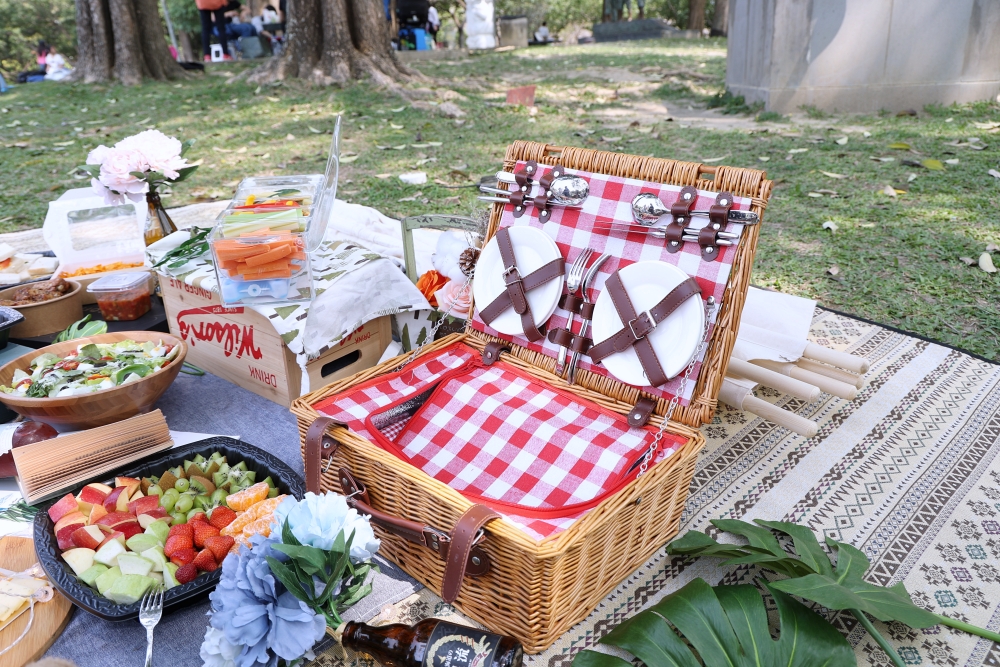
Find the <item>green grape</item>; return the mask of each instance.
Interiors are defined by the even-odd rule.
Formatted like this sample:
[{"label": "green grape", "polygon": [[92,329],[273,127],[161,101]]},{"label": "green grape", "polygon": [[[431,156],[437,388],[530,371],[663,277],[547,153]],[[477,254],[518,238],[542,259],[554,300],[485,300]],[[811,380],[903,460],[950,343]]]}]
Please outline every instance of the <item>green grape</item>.
[{"label": "green grape", "polygon": [[171,514],[172,520],[171,525],[183,524],[187,522],[187,518],[186,513],[176,512]]},{"label": "green grape", "polygon": [[177,512],[186,513],[192,509],[193,503],[191,496],[185,495],[181,495],[175,503],[174,508]]},{"label": "green grape", "polygon": [[167,513],[171,513],[173,511],[177,499],[170,495],[165,495],[160,497],[160,503],[161,507],[167,511]]},{"label": "green grape", "polygon": [[190,481],[184,478],[180,478],[175,482],[174,489],[181,493],[185,492],[189,489],[190,485]]},{"label": "green grape", "polygon": [[170,496],[175,501],[179,497],[180,493],[174,488],[170,488],[163,493],[164,497]]},{"label": "green grape", "polygon": [[146,493],[147,496],[163,496],[163,490],[157,485],[151,485],[148,489]]}]

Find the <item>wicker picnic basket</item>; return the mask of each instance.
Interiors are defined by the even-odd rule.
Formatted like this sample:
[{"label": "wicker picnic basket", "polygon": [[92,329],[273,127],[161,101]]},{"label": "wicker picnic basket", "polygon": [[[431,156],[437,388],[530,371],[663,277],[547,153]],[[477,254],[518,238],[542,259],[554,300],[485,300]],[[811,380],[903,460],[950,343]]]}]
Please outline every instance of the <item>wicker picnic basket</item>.
[{"label": "wicker picnic basket", "polygon": [[[314,407],[317,403],[400,367],[402,356],[301,397],[292,404],[302,437],[307,486],[311,490],[357,491],[360,482],[367,487],[360,496],[378,517],[404,517],[403,530],[385,531],[373,520],[382,543],[381,553],[424,584],[452,599],[459,610],[496,631],[519,638],[528,654],[542,652],[572,626],[585,618],[618,583],[630,574],[677,533],[697,456],[705,441],[697,427],[711,420],[732,347],[750,280],[751,266],[760,227],[748,226],[739,243],[716,323],[690,405],[678,407],[665,432],[687,440],[678,450],[560,532],[538,541],[507,521],[490,521],[475,537],[460,533],[475,505],[463,495],[350,430],[330,423]],[[752,199],[751,210],[762,216],[772,185],[761,171],[692,163],[517,141],[506,152],[504,168],[512,171],[518,161],[528,160],[596,173],[731,193]],[[639,389],[582,369],[573,386],[554,374],[555,360],[549,357],[503,341],[511,349],[504,361],[541,381],[626,416],[640,397]],[[496,339],[469,328],[425,346],[419,356],[429,355],[459,341],[480,352]],[[494,205],[487,236],[497,233],[504,205]],[[668,404],[659,399],[648,424],[659,427]],[[451,530],[451,549],[438,542],[447,541]]]}]

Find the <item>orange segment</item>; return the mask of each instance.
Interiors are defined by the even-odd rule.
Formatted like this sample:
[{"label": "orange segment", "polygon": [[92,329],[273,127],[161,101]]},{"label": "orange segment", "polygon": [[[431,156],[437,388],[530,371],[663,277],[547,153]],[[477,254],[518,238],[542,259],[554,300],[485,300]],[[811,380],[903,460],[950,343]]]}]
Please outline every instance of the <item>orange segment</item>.
[{"label": "orange segment", "polygon": [[272,516],[269,514],[261,518],[256,519],[244,527],[243,532],[244,536],[249,537],[255,534],[260,534],[266,537],[270,536]]},{"label": "orange segment", "polygon": [[238,511],[244,511],[256,503],[267,498],[269,487],[265,482],[260,482],[248,488],[226,497],[226,504],[232,509]]},{"label": "orange segment", "polygon": [[242,535],[242,529],[249,523],[254,520],[254,516],[248,512],[240,512],[236,519],[220,531],[221,535],[235,536]]},{"label": "orange segment", "polygon": [[265,515],[272,514],[280,503],[288,496],[284,494],[272,498],[266,499],[255,504],[247,510],[247,514],[249,514],[255,519],[260,518]]}]

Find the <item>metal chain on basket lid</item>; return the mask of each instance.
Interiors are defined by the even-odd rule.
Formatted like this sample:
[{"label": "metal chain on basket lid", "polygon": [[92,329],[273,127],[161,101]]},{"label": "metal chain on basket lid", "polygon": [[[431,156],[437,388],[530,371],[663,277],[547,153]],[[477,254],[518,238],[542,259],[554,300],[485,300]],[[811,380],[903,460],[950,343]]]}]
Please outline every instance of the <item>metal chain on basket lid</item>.
[{"label": "metal chain on basket lid", "polygon": [[[650,464],[653,460],[681,398],[685,393],[696,365],[701,358],[710,336],[713,327],[707,324],[705,328],[705,333],[691,361],[684,371],[676,392],[672,397],[663,416],[663,420],[649,448],[640,465],[637,478],[646,473]],[[711,319],[717,307],[714,297],[710,296],[706,301],[705,306],[706,323],[711,323]]]},{"label": "metal chain on basket lid", "polygon": [[455,308],[455,305],[465,297],[471,287],[475,272],[474,264],[467,275],[467,279],[460,289],[458,295],[453,299],[450,307],[443,314],[429,331],[424,343],[414,348],[406,359],[395,368],[393,372],[397,372],[406,366],[418,356],[422,348],[434,340],[437,332]]}]

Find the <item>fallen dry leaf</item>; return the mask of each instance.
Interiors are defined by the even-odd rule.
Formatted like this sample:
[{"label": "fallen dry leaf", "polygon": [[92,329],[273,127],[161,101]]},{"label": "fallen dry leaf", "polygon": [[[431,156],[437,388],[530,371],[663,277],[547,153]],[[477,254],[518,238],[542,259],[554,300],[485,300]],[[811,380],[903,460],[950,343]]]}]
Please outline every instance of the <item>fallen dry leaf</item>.
[{"label": "fallen dry leaf", "polygon": [[266,97],[267,100],[273,102],[279,102],[281,101],[280,98],[268,96],[269,97]]},{"label": "fallen dry leaf", "polygon": [[720,157],[704,159],[701,160],[702,163],[706,163],[708,164],[722,161],[729,157],[730,157],[730,153]]},{"label": "fallen dry leaf", "polygon": [[404,125],[398,125],[394,123],[390,123],[390,127],[393,129],[399,130],[404,129]]},{"label": "fallen dry leaf", "polygon": [[933,170],[944,170],[944,166],[940,160],[934,159],[926,159],[920,162],[925,168]]},{"label": "fallen dry leaf", "polygon": [[843,136],[839,138],[834,141],[839,145],[845,145],[847,144],[849,140],[847,136]]},{"label": "fallen dry leaf", "polygon": [[915,173],[910,173],[907,178],[907,182],[911,182],[915,180],[917,178],[917,174]]},{"label": "fallen dry leaf", "polygon": [[401,112],[406,109],[406,106],[402,106],[402,107],[392,109],[390,110],[394,113],[398,113]]},{"label": "fallen dry leaf", "polygon": [[845,179],[848,177],[845,175],[831,172],[823,171],[821,169],[820,173],[831,178],[838,179]]},{"label": "fallen dry leaf", "polygon": [[970,257],[963,256],[958,258],[958,259],[967,265],[970,266],[976,265],[977,261],[974,259]]},{"label": "fallen dry leaf", "polygon": [[828,229],[834,233],[839,229],[838,225],[834,222],[829,220],[822,224],[822,229]]},{"label": "fallen dry leaf", "polygon": [[794,149],[789,149],[788,152],[790,154],[798,154],[806,152],[810,149],[807,148],[798,148]]},{"label": "fallen dry leaf", "polygon": [[865,228],[867,229],[876,227],[875,223],[862,223],[858,226],[861,228]]},{"label": "fallen dry leaf", "polygon": [[896,150],[911,150],[911,145],[907,143],[903,142],[895,142],[888,145],[888,148]]},{"label": "fallen dry leaf", "polygon": [[897,195],[897,191],[890,185],[886,185],[881,192],[887,196],[895,198]]},{"label": "fallen dry leaf", "polygon": [[978,262],[979,267],[984,271],[988,273],[996,273],[997,270],[992,261],[992,257],[989,253],[985,252],[980,255]]},{"label": "fallen dry leaf", "polygon": [[247,146],[243,146],[235,151],[236,153],[241,154],[245,153],[249,150]]},{"label": "fallen dry leaf", "polygon": [[895,158],[893,157],[870,156],[870,159],[874,161],[883,162],[891,162],[895,160]]},{"label": "fallen dry leaf", "polygon": [[988,169],[988,174],[996,178],[1000,179],[1000,172],[994,169],[990,169],[989,171]]},{"label": "fallen dry leaf", "polygon": [[827,273],[832,276],[836,276],[840,274],[840,270],[838,266],[832,266],[827,269]]},{"label": "fallen dry leaf", "polygon": [[770,160],[770,157],[766,156],[760,156],[759,155],[758,160],[762,162],[766,162]]},{"label": "fallen dry leaf", "polygon": [[321,134],[323,132],[322,131],[311,126],[308,126],[308,130],[313,133],[317,134]]},{"label": "fallen dry leaf", "polygon": [[392,174],[387,173],[383,173],[381,174],[376,174],[375,177],[376,178],[384,180],[390,178],[391,178]]},{"label": "fallen dry leaf", "polygon": [[960,163],[960,160],[956,158],[951,158],[953,159],[946,159],[944,162],[949,165],[956,165]]},{"label": "fallen dry leaf", "polygon": [[1000,250],[1000,246],[995,245],[997,244],[989,243],[986,247],[986,252],[994,252],[998,250]]},{"label": "fallen dry leaf", "polygon": [[213,145],[212,149],[213,151],[221,153],[230,153],[234,151],[230,149],[224,149]]},{"label": "fallen dry leaf", "polygon": [[296,137],[292,134],[290,133],[286,135],[285,140],[288,141],[295,141]]},{"label": "fallen dry leaf", "polygon": [[825,189],[820,189],[815,191],[822,195],[826,195],[832,197],[837,197],[839,192],[833,190]]},{"label": "fallen dry leaf", "polygon": [[603,136],[601,137],[602,141],[610,143],[619,141],[623,138],[620,136]]},{"label": "fallen dry leaf", "polygon": [[823,194],[818,192],[808,192],[807,195],[808,197],[817,198],[822,198]]},{"label": "fallen dry leaf", "polygon": [[340,163],[351,163],[357,160],[361,156],[358,154],[347,154],[340,157]]}]

